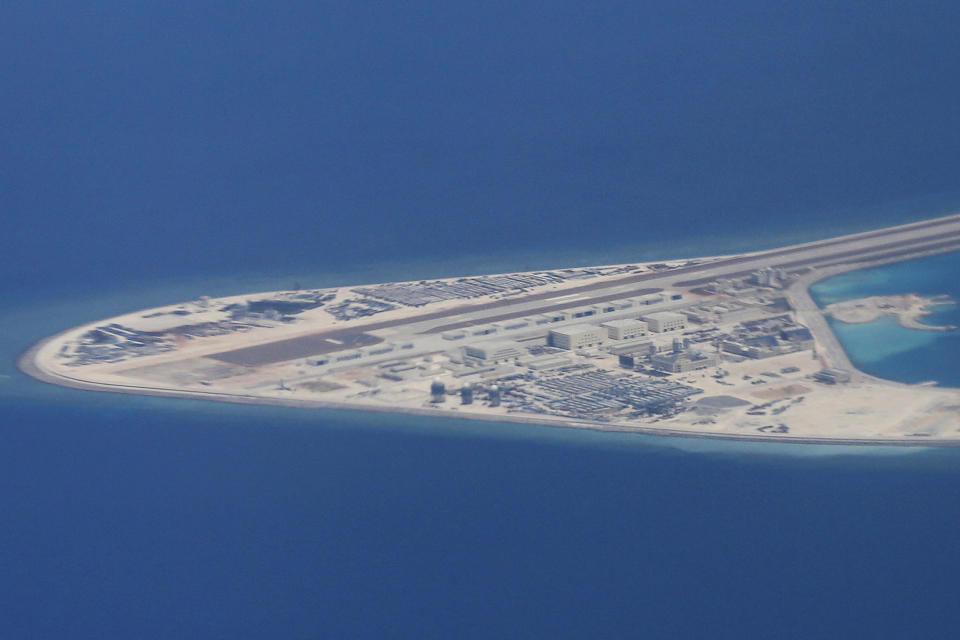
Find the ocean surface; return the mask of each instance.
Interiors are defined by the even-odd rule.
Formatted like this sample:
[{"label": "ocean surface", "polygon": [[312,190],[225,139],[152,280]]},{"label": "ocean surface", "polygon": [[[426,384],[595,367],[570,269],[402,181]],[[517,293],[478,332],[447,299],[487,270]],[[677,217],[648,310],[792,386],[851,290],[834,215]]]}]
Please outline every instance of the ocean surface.
[{"label": "ocean surface", "polygon": [[[849,324],[827,318],[855,366],[872,375],[906,383],[935,381],[942,386],[960,387],[960,329],[941,331],[903,328],[894,318],[885,316],[869,323]],[[846,273],[819,282],[811,288],[811,295],[820,306],[863,297],[914,293],[929,297],[945,295],[955,302],[960,303],[960,251]],[[920,322],[939,327],[960,327],[960,304],[943,304],[931,307],[931,313],[922,317]]]},{"label": "ocean surface", "polygon": [[[43,385],[18,373],[13,362],[34,340],[85,321],[204,295],[654,259],[758,249],[960,211],[959,6],[950,3],[570,2],[255,3],[5,2],[0,9],[0,588],[0,638],[62,639],[127,638],[956,638],[960,453],[948,450],[770,445],[612,435],[517,425],[222,404],[84,392]],[[957,383],[956,338],[877,325],[841,336],[858,358],[857,342],[900,344],[877,361],[857,360],[866,370]],[[876,286],[955,293],[956,255],[885,268]],[[864,273],[828,283],[831,296],[862,295]]]}]

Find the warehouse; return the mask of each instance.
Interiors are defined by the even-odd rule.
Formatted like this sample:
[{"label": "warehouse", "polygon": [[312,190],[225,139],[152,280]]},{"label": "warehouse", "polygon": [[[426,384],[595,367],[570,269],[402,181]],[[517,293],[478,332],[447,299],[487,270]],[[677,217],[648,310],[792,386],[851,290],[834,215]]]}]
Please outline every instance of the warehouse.
[{"label": "warehouse", "polygon": [[511,361],[521,356],[527,355],[525,348],[517,342],[509,341],[493,341],[478,344],[468,345],[464,346],[464,355],[466,359],[471,359],[475,362],[486,364],[491,364]]},{"label": "warehouse", "polygon": [[686,316],[682,314],[673,312],[664,311],[648,314],[641,317],[646,322],[650,331],[661,333],[670,331],[683,330],[686,326]]},{"label": "warehouse", "polygon": [[610,339],[617,340],[627,340],[646,335],[648,330],[647,323],[643,321],[635,319],[620,319],[616,320],[612,320],[602,323],[601,326],[607,330],[607,335]]},{"label": "warehouse", "polygon": [[606,329],[597,326],[585,324],[578,324],[567,327],[550,330],[549,341],[551,346],[570,350],[598,346],[603,343],[607,333]]}]

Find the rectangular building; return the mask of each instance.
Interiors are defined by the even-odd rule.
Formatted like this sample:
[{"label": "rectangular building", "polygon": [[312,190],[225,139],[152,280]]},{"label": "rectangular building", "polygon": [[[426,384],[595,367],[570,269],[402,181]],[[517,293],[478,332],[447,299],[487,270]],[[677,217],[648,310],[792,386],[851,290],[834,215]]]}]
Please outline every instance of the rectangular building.
[{"label": "rectangular building", "polygon": [[642,316],[642,320],[646,322],[651,331],[658,333],[681,330],[685,329],[687,319],[684,314],[674,312],[664,311],[647,314]]},{"label": "rectangular building", "polygon": [[721,360],[719,354],[694,351],[686,351],[679,353],[658,354],[651,357],[651,366],[657,370],[672,373],[682,373],[719,366]]},{"label": "rectangular building", "polygon": [[610,320],[601,324],[601,327],[606,328],[608,337],[614,340],[627,340],[646,335],[648,330],[647,323],[643,321],[635,319],[619,319],[617,320]]},{"label": "rectangular building", "polygon": [[463,348],[465,357],[487,364],[492,364],[502,362],[508,362],[528,354],[523,346],[516,342],[510,341],[492,341],[477,344],[467,345]]},{"label": "rectangular building", "polygon": [[644,355],[642,356],[651,355],[657,352],[657,349],[651,341],[647,340],[632,341],[634,342],[627,341],[608,347],[607,351],[613,355]]},{"label": "rectangular building", "polygon": [[602,344],[606,336],[606,329],[597,326],[585,324],[578,324],[570,326],[551,330],[549,334],[549,342],[551,346],[571,350],[587,347],[594,347]]}]

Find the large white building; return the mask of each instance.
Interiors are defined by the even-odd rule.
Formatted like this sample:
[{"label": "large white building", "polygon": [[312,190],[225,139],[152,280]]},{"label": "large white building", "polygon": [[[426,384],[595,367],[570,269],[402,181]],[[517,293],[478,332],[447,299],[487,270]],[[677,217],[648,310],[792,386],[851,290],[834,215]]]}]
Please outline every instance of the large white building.
[{"label": "large white building", "polygon": [[619,319],[607,321],[601,324],[601,327],[606,328],[608,337],[614,340],[627,340],[646,335],[648,330],[647,323],[643,321],[635,319]]},{"label": "large white building", "polygon": [[510,341],[491,341],[464,346],[464,356],[468,358],[488,364],[510,361],[528,354],[523,346],[516,342]]},{"label": "large white building", "polygon": [[680,330],[685,329],[687,319],[684,314],[674,312],[665,311],[648,314],[641,317],[646,322],[650,330],[657,333]]},{"label": "large white building", "polygon": [[606,328],[585,324],[579,324],[551,330],[549,334],[549,342],[551,346],[570,350],[598,346],[604,342],[607,332]]}]

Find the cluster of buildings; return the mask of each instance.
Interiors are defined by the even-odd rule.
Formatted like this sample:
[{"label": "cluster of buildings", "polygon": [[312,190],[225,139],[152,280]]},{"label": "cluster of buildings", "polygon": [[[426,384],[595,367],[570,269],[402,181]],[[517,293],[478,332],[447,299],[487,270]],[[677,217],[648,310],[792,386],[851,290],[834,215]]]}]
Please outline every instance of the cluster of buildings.
[{"label": "cluster of buildings", "polygon": [[394,353],[402,354],[402,352],[415,350],[415,343],[411,341],[398,341],[400,342],[381,343],[361,348],[334,352],[330,354],[316,357],[311,360],[311,364],[318,366],[355,361],[365,359],[387,356]]},{"label": "cluster of buildings", "polygon": [[703,325],[734,323],[756,314],[756,307],[741,303],[734,300],[724,300],[706,302],[689,307],[683,311],[690,322]]},{"label": "cluster of buildings", "polygon": [[562,367],[571,363],[569,358],[558,355],[557,351],[573,352],[604,347],[607,352],[620,357],[621,365],[632,368],[641,361],[655,371],[670,373],[681,373],[718,366],[722,357],[713,351],[692,348],[688,340],[674,339],[672,348],[661,349],[653,345],[653,341],[643,339],[651,334],[665,334],[683,331],[687,325],[687,318],[683,313],[668,311],[646,313],[637,318],[623,318],[604,321],[599,324],[577,323],[549,329],[546,342],[555,352],[531,358],[528,349],[520,342],[513,340],[492,340],[465,345],[462,349],[464,363],[469,367],[486,367],[488,372],[494,366],[509,363],[519,363],[534,371],[543,371]]},{"label": "cluster of buildings", "polygon": [[368,298],[363,298],[359,299],[348,299],[326,307],[326,311],[336,319],[342,321],[351,320],[373,315],[398,308],[396,305],[384,301]]},{"label": "cluster of buildings", "polygon": [[[512,294],[547,285],[556,284],[566,281],[592,278],[598,276],[609,276],[634,272],[639,268],[636,264],[610,267],[588,267],[535,272],[467,277],[450,280],[426,280],[414,282],[389,283],[353,288],[352,292],[364,297],[369,297],[399,305],[417,307],[436,302],[459,299],[468,299],[497,294]],[[651,265],[652,269],[670,269],[670,264]]]},{"label": "cluster of buildings", "polygon": [[448,396],[459,396],[461,405],[470,405],[477,401],[492,407],[503,405],[510,411],[567,416],[602,420],[617,413],[628,411],[634,415],[669,414],[677,411],[683,400],[703,392],[693,387],[667,380],[606,371],[590,366],[580,366],[548,376],[514,375],[486,381],[465,384],[454,390],[437,378],[430,383],[430,404],[446,403]]},{"label": "cluster of buildings", "polygon": [[251,320],[264,319],[274,321],[287,321],[297,314],[320,307],[334,299],[337,294],[327,291],[296,293],[285,299],[257,299],[234,303],[225,306],[219,310],[228,313],[231,320]]},{"label": "cluster of buildings", "polygon": [[[452,395],[465,405],[503,406],[506,410],[604,420],[627,412],[662,415],[681,409],[684,400],[702,390],[679,383],[673,375],[720,368],[725,359],[762,358],[812,348],[814,339],[809,330],[768,302],[721,297],[682,302],[685,294],[669,291],[544,311],[526,316],[505,317],[435,333],[430,344],[460,342],[459,349],[439,348],[447,354],[446,359],[426,365],[405,364],[402,354],[379,374],[397,380],[435,379],[430,385],[431,403],[449,402]],[[495,287],[539,286],[550,281],[528,280],[545,274],[527,274],[516,277],[470,278],[427,286],[385,285],[354,290],[394,304],[427,304],[424,295],[485,296]],[[337,362],[347,358],[357,360],[414,347],[389,343],[333,354]],[[787,276],[766,268],[745,279],[773,288]],[[843,382],[843,372],[825,372],[818,378],[825,382]],[[725,283],[731,287],[744,286],[744,278]]]},{"label": "cluster of buildings", "polygon": [[683,400],[702,391],[696,388],[663,379],[650,378],[589,368],[581,371],[537,378],[527,384],[520,384],[512,389],[511,394],[516,400],[518,407],[528,412],[557,414],[575,417],[589,417],[594,419],[626,410],[646,414],[662,414],[674,411]]},{"label": "cluster of buildings", "polygon": [[68,359],[67,366],[79,366],[101,362],[118,362],[129,358],[146,356],[174,350],[175,346],[172,338],[164,333],[138,330],[115,323],[99,326],[86,332],[72,351],[61,350],[60,356]]},{"label": "cluster of buildings", "polygon": [[[651,294],[590,305],[578,306],[535,315],[477,325],[443,332],[442,336],[445,340],[455,341],[476,337],[481,337],[528,331],[581,320],[585,323],[600,318],[618,315],[635,310],[639,314],[646,308],[669,300],[674,302],[682,299],[682,293],[672,292]],[[659,314],[654,313],[640,316],[649,330],[656,332],[675,329],[661,329],[666,324],[676,324],[678,319],[672,316],[666,321],[658,320]],[[605,326],[615,321],[611,319],[602,323]],[[686,319],[683,315],[682,322],[685,326]]]},{"label": "cluster of buildings", "polygon": [[748,280],[753,284],[764,287],[781,288],[788,284],[788,277],[785,270],[771,267],[766,267],[752,273]]},{"label": "cluster of buildings", "polygon": [[668,373],[684,373],[718,367],[722,361],[722,355],[713,351],[677,347],[668,352],[655,354],[650,357],[650,366],[655,370]]},{"label": "cluster of buildings", "polygon": [[436,302],[457,299],[468,299],[512,291],[523,291],[530,288],[563,282],[567,279],[561,272],[540,272],[538,273],[523,273],[493,276],[483,276],[446,280],[412,282],[408,283],[391,283],[351,289],[353,292],[366,297],[370,297],[405,306],[417,307]]},{"label": "cluster of buildings", "polygon": [[787,313],[779,316],[742,322],[738,324],[734,331],[721,341],[721,348],[728,353],[752,359],[760,359],[813,348],[814,338],[809,329],[795,323]]},{"label": "cluster of buildings", "polygon": [[783,269],[768,266],[753,272],[746,277],[736,278],[737,277],[719,278],[702,287],[703,292],[713,294],[720,294],[734,298],[743,298],[758,295],[771,295],[770,289],[778,290],[787,288],[793,282],[795,277]]},{"label": "cluster of buildings", "polygon": [[551,346],[568,350],[597,347],[609,341],[617,341],[632,340],[646,335],[651,332],[658,333],[681,331],[686,328],[687,317],[681,313],[665,311],[646,314],[637,319],[630,318],[611,320],[595,325],[582,323],[551,329],[548,334],[548,342]]}]

